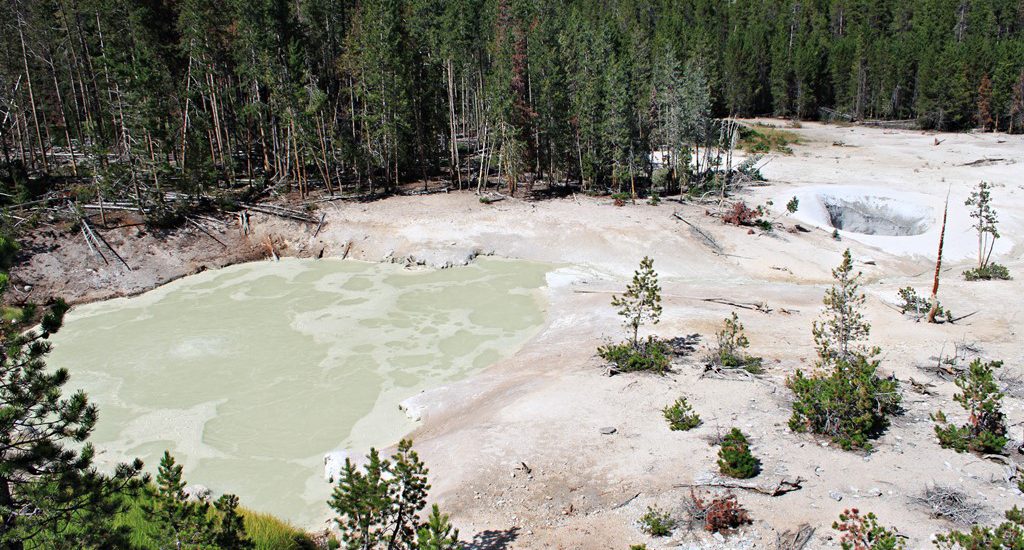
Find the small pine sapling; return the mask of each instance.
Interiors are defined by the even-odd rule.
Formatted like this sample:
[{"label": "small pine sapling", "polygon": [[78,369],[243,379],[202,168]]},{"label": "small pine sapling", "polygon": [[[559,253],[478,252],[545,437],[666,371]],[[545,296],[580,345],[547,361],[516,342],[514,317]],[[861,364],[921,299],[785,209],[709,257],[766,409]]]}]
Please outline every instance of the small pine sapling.
[{"label": "small pine sapling", "polygon": [[981,280],[1006,280],[1011,278],[1007,268],[991,261],[996,240],[1000,237],[997,226],[998,220],[996,211],[991,207],[991,184],[981,180],[964,204],[971,207],[970,216],[974,221],[972,228],[976,230],[978,241],[978,267],[964,272],[965,278],[970,281]]},{"label": "small pine sapling", "polygon": [[622,296],[614,295],[611,304],[618,309],[618,315],[622,318],[629,337],[625,343],[604,345],[598,348],[598,355],[613,365],[618,372],[641,371],[653,371],[661,375],[668,370],[670,362],[668,346],[660,339],[650,336],[642,341],[639,336],[640,327],[648,323],[654,325],[658,324],[662,312],[661,299],[661,290],[651,257],[644,257],[631,282]]},{"label": "small pine sapling", "polygon": [[956,377],[955,383],[961,392],[954,395],[954,400],[962,406],[968,414],[968,423],[961,426],[956,426],[948,422],[945,414],[940,410],[931,416],[938,423],[935,427],[935,432],[942,447],[954,449],[958,452],[972,451],[977,453],[1000,454],[1008,441],[1004,414],[1001,409],[1001,400],[1003,396],[994,379],[994,369],[1002,367],[1002,361],[984,362],[980,359],[974,359],[964,373]]},{"label": "small pine sapling", "polygon": [[434,504],[426,522],[417,530],[417,550],[460,550],[462,546],[459,541],[459,531],[451,525],[448,514],[442,514],[437,504]]},{"label": "small pine sapling", "polygon": [[657,537],[669,536],[677,525],[677,521],[672,517],[670,513],[653,506],[649,506],[645,514],[640,519],[641,530],[652,536]]},{"label": "small pine sapling", "polygon": [[760,461],[750,452],[748,440],[738,428],[734,428],[723,438],[718,455],[718,464],[720,472],[724,475],[738,479],[748,479],[756,476],[760,470]]},{"label": "small pine sapling", "polygon": [[[933,306],[930,301],[919,294],[913,287],[908,286],[898,290],[898,306],[902,314],[907,315],[918,321],[919,321],[929,314]],[[942,306],[941,303],[936,302],[935,307],[936,311],[935,315],[944,319],[945,322],[953,322],[953,317],[950,311]]]},{"label": "small pine sapling", "polygon": [[871,330],[861,311],[865,298],[859,286],[860,273],[854,274],[851,253],[847,250],[839,267],[832,271],[836,282],[824,297],[825,312],[821,321],[815,321],[812,330],[819,358],[817,365],[820,371],[807,377],[799,368],[786,384],[794,393],[793,412],[789,424],[794,431],[815,433],[828,436],[844,449],[859,448],[871,449],[868,439],[875,436],[888,425],[888,417],[898,412],[901,399],[898,390],[898,382],[892,379],[879,377],[877,371],[880,362],[875,358],[881,350],[863,344]]},{"label": "small pine sapling", "polygon": [[839,521],[833,523],[833,529],[841,532],[840,543],[843,550],[901,550],[905,548],[905,543],[895,532],[878,524],[877,517],[872,512],[862,516],[856,508],[846,510],[840,514]]},{"label": "small pine sapling", "polygon": [[701,421],[699,415],[694,412],[685,397],[680,397],[671,406],[666,406],[663,410],[663,414],[669,424],[670,429],[674,431],[687,431],[700,425]]},{"label": "small pine sapling", "polygon": [[763,372],[762,363],[762,358],[749,355],[745,352],[750,344],[745,334],[744,327],[739,321],[737,314],[733,312],[730,318],[724,320],[723,328],[717,334],[717,349],[713,351],[708,358],[708,370],[718,368],[732,369],[739,368],[753,374],[759,374]]},{"label": "small pine sapling", "polygon": [[795,195],[787,202],[786,209],[789,214],[794,214],[798,211],[799,207],[799,200]]}]

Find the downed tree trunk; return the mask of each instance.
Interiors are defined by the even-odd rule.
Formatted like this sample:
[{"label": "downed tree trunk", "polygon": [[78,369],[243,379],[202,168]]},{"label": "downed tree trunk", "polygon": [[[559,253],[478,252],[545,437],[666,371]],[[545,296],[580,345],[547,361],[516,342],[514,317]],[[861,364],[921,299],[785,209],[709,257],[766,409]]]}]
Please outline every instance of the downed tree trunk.
[{"label": "downed tree trunk", "polygon": [[780,496],[801,489],[804,479],[800,477],[792,479],[780,478],[774,483],[768,483],[752,481],[746,481],[721,477],[711,474],[704,479],[698,480],[691,484],[678,484],[673,486],[677,488],[712,487],[749,490],[772,497]]}]

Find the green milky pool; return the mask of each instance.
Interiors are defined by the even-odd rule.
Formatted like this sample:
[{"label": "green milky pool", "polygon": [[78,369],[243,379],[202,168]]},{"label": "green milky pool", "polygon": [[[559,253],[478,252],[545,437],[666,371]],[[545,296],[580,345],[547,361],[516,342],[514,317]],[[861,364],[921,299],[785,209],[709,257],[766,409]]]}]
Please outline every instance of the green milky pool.
[{"label": "green milky pool", "polygon": [[482,258],[471,266],[442,270],[409,270],[395,265],[333,260],[291,260],[246,264],[188,277],[141,296],[76,307],[68,316],[63,330],[55,336],[51,364],[71,370],[73,387],[84,389],[100,409],[100,420],[92,439],[106,464],[141,456],[151,472],[166,448],[184,465],[187,481],[209,487],[215,493],[237,493],[245,506],[279,515],[303,527],[318,527],[328,515],[329,484],[324,478],[324,454],[340,448],[363,452],[370,446],[388,446],[414,427],[396,405],[423,390],[456,381],[513,353],[540,328],[544,315],[543,288],[547,265]]}]

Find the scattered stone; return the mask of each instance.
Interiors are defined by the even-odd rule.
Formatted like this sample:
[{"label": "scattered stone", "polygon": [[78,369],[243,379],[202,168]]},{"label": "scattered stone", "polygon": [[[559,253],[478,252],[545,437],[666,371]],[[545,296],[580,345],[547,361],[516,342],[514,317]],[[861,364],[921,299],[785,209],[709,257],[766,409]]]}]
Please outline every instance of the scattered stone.
[{"label": "scattered stone", "polygon": [[840,492],[836,490],[833,490],[829,492],[830,499],[831,498],[837,502],[842,501],[844,495]]},{"label": "scattered stone", "polygon": [[616,433],[617,429],[614,427],[602,427],[599,432],[603,435],[611,435]]}]

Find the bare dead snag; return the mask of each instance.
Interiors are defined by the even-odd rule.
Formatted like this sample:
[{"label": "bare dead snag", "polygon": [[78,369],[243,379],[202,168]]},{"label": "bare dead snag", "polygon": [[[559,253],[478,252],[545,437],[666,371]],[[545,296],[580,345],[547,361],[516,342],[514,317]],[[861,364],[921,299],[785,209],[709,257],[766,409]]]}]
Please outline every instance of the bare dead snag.
[{"label": "bare dead snag", "polygon": [[939,307],[939,303],[937,298],[937,294],[939,287],[943,248],[944,244],[944,237],[948,213],[948,203],[949,193],[948,190],[944,208],[943,220],[940,233],[936,265],[934,274],[933,285],[931,296],[931,307],[927,317],[927,323],[936,323],[936,317]]}]

